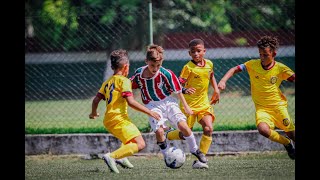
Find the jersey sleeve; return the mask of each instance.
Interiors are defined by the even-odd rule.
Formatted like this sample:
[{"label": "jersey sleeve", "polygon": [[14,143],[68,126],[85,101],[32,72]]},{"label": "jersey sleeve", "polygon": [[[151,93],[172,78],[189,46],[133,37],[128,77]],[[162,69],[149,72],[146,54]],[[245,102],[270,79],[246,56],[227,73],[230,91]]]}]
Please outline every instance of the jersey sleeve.
[{"label": "jersey sleeve", "polygon": [[104,101],[105,99],[106,90],[105,89],[107,82],[105,81],[101,86],[97,94],[97,96],[100,96]]},{"label": "jersey sleeve", "polygon": [[290,68],[284,65],[283,65],[281,69],[281,78],[284,80],[286,80],[290,77],[295,74]]},{"label": "jersey sleeve", "polygon": [[126,78],[124,78],[121,89],[121,93],[122,97],[126,97],[134,95],[132,93],[131,83],[130,79]]},{"label": "jersey sleeve", "polygon": [[100,88],[98,92],[103,95],[105,96],[106,90],[105,89],[107,82],[104,82]]},{"label": "jersey sleeve", "polygon": [[187,65],[185,65],[182,70],[180,74],[180,77],[179,78],[186,80],[188,77],[190,73],[190,71]]},{"label": "jersey sleeve", "polygon": [[236,67],[241,71],[246,71],[247,69],[246,70],[246,65],[245,64],[241,64]]},{"label": "jersey sleeve", "polygon": [[174,93],[178,93],[182,92],[182,87],[177,76],[175,75],[173,71],[169,70],[167,70],[171,73],[170,74],[166,74],[166,77],[169,81],[170,85],[173,90]]}]

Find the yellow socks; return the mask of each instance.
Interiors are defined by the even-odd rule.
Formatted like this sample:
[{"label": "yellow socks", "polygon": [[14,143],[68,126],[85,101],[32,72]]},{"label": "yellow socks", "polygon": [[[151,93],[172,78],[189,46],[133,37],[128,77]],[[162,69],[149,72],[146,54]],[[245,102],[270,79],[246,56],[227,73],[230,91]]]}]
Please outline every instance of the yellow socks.
[{"label": "yellow socks", "polygon": [[200,141],[200,148],[199,148],[201,152],[205,154],[206,155],[209,150],[210,147],[212,142],[212,137],[208,136],[207,136],[203,134]]},{"label": "yellow socks", "polygon": [[179,132],[181,131],[177,130],[174,130],[167,133],[167,139],[170,140],[181,140],[180,136],[179,138]]},{"label": "yellow socks", "polygon": [[119,159],[129,156],[133,155],[133,154],[138,152],[138,145],[135,143],[128,143],[130,144],[123,145],[118,149],[112,152],[110,155],[112,158]]},{"label": "yellow socks", "polygon": [[270,140],[280,143],[284,145],[286,145],[290,143],[290,140],[287,138],[281,135],[277,132],[274,130],[270,129],[271,132],[269,138]]}]

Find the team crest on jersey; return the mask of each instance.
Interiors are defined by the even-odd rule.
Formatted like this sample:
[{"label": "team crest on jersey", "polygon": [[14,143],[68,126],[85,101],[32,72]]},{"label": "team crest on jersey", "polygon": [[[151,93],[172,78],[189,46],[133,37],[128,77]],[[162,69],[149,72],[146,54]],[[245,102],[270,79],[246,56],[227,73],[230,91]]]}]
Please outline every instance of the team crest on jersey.
[{"label": "team crest on jersey", "polygon": [[284,119],[283,120],[283,125],[288,126],[289,124],[289,120],[290,119],[286,118]]},{"label": "team crest on jersey", "polygon": [[270,79],[270,83],[273,84],[275,84],[277,81],[277,77],[276,76],[272,76]]}]

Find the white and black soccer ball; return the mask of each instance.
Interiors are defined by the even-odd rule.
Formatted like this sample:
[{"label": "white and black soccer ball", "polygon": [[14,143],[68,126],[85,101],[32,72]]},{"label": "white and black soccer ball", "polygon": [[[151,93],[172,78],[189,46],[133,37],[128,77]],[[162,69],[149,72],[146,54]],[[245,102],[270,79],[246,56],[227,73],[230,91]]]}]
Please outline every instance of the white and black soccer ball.
[{"label": "white and black soccer ball", "polygon": [[184,164],[186,159],[185,154],[182,150],[173,146],[174,147],[171,147],[167,150],[165,158],[164,158],[166,166],[170,168],[175,169],[179,168]]}]

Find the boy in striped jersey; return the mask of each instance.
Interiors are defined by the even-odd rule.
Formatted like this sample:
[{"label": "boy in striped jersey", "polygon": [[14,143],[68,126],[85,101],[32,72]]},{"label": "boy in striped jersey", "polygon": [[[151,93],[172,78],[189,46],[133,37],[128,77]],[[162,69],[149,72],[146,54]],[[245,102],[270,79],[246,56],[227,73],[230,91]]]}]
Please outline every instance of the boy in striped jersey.
[{"label": "boy in striped jersey", "polygon": [[[227,80],[237,73],[242,72],[248,72],[250,79],[252,99],[256,109],[256,125],[259,133],[263,136],[275,142],[282,144],[287,151],[288,155],[291,159],[295,159],[295,148],[293,142],[295,142],[295,126],[289,115],[287,108],[287,100],[281,91],[279,87],[283,80],[291,82],[295,82],[295,73],[287,66],[279,62],[275,61],[275,58],[279,44],[277,37],[268,36],[264,36],[256,43],[259,51],[260,59],[253,59],[229,69],[227,73],[223,77],[218,84],[219,89],[224,90],[226,87]],[[276,127],[283,130],[288,137],[283,136],[273,129]]]},{"label": "boy in striped jersey", "polygon": [[161,115],[161,120],[159,121],[152,117],[149,117],[149,122],[153,131],[156,135],[157,142],[164,157],[167,149],[170,147],[167,145],[166,138],[164,135],[164,128],[166,128],[165,122],[168,120],[170,124],[181,131],[188,144],[190,152],[198,158],[200,162],[206,163],[207,161],[206,157],[199,149],[193,133],[186,123],[186,117],[180,109],[176,98],[170,96],[172,92],[175,93],[185,108],[187,114],[193,114],[193,112],[188,105],[182,94],[182,87],[176,75],[170,70],[162,67],[163,57],[163,53],[164,51],[162,47],[157,45],[150,45],[147,49],[146,59],[145,61],[147,65],[139,68],[135,72],[135,74],[131,77],[132,83],[132,89],[137,89],[138,87],[141,91],[141,98],[146,107],[152,111],[156,112]]}]

